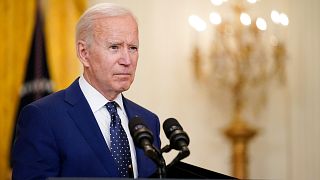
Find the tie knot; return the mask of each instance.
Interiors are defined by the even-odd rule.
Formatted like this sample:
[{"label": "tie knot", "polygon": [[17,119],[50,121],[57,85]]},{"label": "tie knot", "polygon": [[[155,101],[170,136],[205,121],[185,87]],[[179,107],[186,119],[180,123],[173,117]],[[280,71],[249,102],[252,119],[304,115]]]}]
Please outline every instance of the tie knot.
[{"label": "tie knot", "polygon": [[117,103],[114,101],[110,101],[112,102],[108,102],[106,105],[106,107],[110,114],[117,113],[117,108],[116,110],[117,106]]}]

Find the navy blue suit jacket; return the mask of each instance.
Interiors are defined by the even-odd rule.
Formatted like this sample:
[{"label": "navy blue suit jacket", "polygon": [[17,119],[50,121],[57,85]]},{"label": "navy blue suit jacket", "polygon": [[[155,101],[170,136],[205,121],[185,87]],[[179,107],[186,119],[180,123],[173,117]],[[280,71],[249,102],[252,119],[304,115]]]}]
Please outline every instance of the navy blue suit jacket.
[{"label": "navy blue suit jacket", "polygon": [[[13,178],[18,180],[37,179],[44,179],[48,177],[62,176],[65,177],[118,177],[118,172],[115,163],[87,101],[84,96],[79,86],[78,79],[71,86],[66,89],[50,95],[32,103],[26,106],[21,113],[17,126],[17,133],[13,151]],[[124,106],[129,120],[136,116],[141,117],[154,135],[154,145],[160,149],[160,140],[159,135],[160,127],[158,117],[153,113],[123,97]],[[145,156],[142,149],[136,147],[136,153],[139,177],[147,177],[153,174],[156,170],[156,166],[149,158]]]}]

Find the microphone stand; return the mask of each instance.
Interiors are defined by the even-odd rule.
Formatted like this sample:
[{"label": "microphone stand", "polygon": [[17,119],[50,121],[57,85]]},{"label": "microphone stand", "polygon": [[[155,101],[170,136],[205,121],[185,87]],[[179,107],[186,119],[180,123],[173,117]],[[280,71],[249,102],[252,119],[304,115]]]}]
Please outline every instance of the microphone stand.
[{"label": "microphone stand", "polygon": [[158,171],[159,177],[160,179],[165,178],[166,178],[167,172],[167,168],[169,168],[178,162],[190,155],[190,152],[187,146],[183,146],[182,145],[181,150],[179,150],[179,154],[173,159],[171,163],[167,166],[165,160],[162,155],[163,153],[167,153],[170,152],[173,148],[169,145],[167,145],[160,150],[158,150],[153,144],[151,149],[145,150],[145,154],[154,162],[156,163],[158,167]]},{"label": "microphone stand", "polygon": [[160,179],[165,178],[166,178],[167,172],[167,168],[165,160],[162,155],[161,151],[159,151],[156,147],[152,145],[153,149],[152,151],[145,151],[146,156],[148,156],[153,162],[157,164],[158,168],[158,172],[159,176]]},{"label": "microphone stand", "polygon": [[[190,155],[190,152],[187,146],[183,146],[181,149],[180,151],[179,149],[179,153],[172,161],[167,167],[169,168],[178,162]],[[173,149],[168,145],[165,146],[165,147],[161,149],[161,153],[165,152],[166,153],[170,152]]]},{"label": "microphone stand", "polygon": [[166,170],[167,168],[165,161],[161,153],[160,152],[160,156],[161,158],[159,159],[158,168],[159,178],[162,179],[162,178],[166,178],[167,172]]}]

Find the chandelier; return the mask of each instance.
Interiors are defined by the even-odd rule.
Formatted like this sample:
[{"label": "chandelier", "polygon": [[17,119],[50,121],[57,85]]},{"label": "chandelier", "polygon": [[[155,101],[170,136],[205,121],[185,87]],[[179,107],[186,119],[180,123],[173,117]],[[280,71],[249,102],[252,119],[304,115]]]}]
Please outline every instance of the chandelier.
[{"label": "chandelier", "polygon": [[[285,70],[286,50],[283,33],[277,36],[278,31],[284,31],[289,23],[288,17],[285,13],[272,9],[268,17],[256,16],[249,10],[256,8],[259,3],[259,0],[211,0],[214,11],[209,14],[208,19],[211,25],[197,15],[193,15],[189,16],[189,24],[199,33],[211,28],[213,33],[212,40],[208,48],[203,52],[198,44],[195,45],[193,52],[193,64],[195,77],[213,90],[221,88],[227,89],[231,96],[233,108],[233,116],[231,122],[224,132],[227,137],[232,141],[233,163],[232,167],[234,176],[242,179],[247,177],[247,143],[257,134],[258,130],[248,123],[243,114],[243,109],[249,107],[248,102],[250,98],[257,101],[255,106],[250,108],[257,108],[265,101],[266,95],[265,87],[273,80],[277,79],[281,84],[285,84]],[[256,92],[259,98],[253,97],[251,92]]]}]

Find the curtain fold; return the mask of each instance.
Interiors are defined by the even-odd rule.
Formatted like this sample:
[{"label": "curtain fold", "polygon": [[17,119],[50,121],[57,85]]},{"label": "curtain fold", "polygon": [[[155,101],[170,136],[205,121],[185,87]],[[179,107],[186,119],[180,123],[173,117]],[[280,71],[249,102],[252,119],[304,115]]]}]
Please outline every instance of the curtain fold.
[{"label": "curtain fold", "polygon": [[[1,24],[0,33],[0,53],[2,56],[0,62],[0,80],[1,84],[0,91],[0,134],[1,138],[0,145],[0,179],[10,179],[9,154],[11,141],[14,124],[14,120],[19,99],[19,91],[23,82],[28,57],[31,44],[31,40],[34,27],[36,10],[36,0],[29,0],[25,1],[17,0],[2,0],[0,4],[0,20]],[[66,87],[80,74],[80,64],[76,57],[75,48],[75,39],[74,35],[76,22],[81,14],[85,9],[87,5],[87,0],[70,0],[66,1],[58,0],[46,0],[41,1],[45,20],[45,36],[47,44],[47,52],[49,72],[55,85],[54,90],[59,90]]]},{"label": "curtain fold", "polygon": [[11,137],[13,128],[13,121],[14,121],[19,94],[19,89],[23,79],[24,72],[29,50],[29,45],[31,42],[32,35],[35,19],[35,1],[4,0],[0,4],[0,20],[1,24],[0,33],[0,38],[2,42],[0,45],[0,52],[1,56],[0,65],[0,80],[1,84],[0,93],[1,97],[0,102],[0,134],[1,138],[0,145],[0,179],[6,179],[9,175],[9,153],[11,141]]}]

